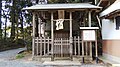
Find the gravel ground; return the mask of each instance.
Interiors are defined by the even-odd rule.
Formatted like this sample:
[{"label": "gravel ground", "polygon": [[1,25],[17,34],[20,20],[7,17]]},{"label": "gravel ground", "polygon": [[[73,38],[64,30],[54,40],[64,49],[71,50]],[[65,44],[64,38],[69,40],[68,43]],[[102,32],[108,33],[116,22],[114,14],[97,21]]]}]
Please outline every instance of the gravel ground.
[{"label": "gravel ground", "polygon": [[[25,50],[27,48],[21,48],[17,49],[9,50],[1,52],[0,53],[0,67],[106,67],[101,65],[95,64],[86,64],[78,66],[59,66],[61,65],[57,66],[52,66],[46,65],[48,66],[43,66],[43,64],[41,62],[28,60],[28,58],[32,58],[30,57],[32,56],[28,57],[21,59],[15,59],[15,56],[21,51]],[[27,60],[25,59],[27,58]]]},{"label": "gravel ground", "polygon": [[15,61],[0,61],[0,67],[44,67],[42,66],[39,64],[39,65],[33,62],[25,62],[17,61],[13,60]]},{"label": "gravel ground", "polygon": [[20,49],[16,49],[4,51],[0,52],[0,67],[43,67],[40,65],[42,64],[34,61],[32,61],[20,60],[16,60],[15,57],[19,52],[24,50],[27,48],[18,48]]}]

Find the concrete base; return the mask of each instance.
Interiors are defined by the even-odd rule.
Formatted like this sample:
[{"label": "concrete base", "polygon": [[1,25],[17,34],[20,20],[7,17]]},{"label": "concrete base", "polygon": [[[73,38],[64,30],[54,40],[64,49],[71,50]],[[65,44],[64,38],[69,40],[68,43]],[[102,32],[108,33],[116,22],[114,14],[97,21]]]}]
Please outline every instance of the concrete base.
[{"label": "concrete base", "polygon": [[[51,61],[51,57],[43,57],[35,56],[33,59],[33,60],[43,62],[47,61]],[[56,61],[71,61],[69,57],[63,57],[65,58],[59,57],[57,57],[53,60]],[[89,56],[85,56],[84,59],[85,63],[90,62],[92,62],[93,58]],[[83,62],[82,61],[82,57],[78,56],[80,57],[73,57],[73,61]]]},{"label": "concrete base", "polygon": [[[85,62],[89,61],[89,62],[93,60],[93,58],[89,56],[85,56],[84,58]],[[73,61],[82,61],[82,57],[73,57]]]},{"label": "concrete base", "polygon": [[47,61],[43,62],[43,65],[46,66],[80,66],[82,64],[78,61],[74,61],[64,60],[60,60],[56,61]]},{"label": "concrete base", "polygon": [[51,57],[43,57],[45,58],[41,57],[35,57],[31,60],[43,62],[46,61],[51,61]]},{"label": "concrete base", "polygon": [[120,63],[113,61],[104,57],[99,57],[99,60],[103,61],[108,67],[120,67]]}]

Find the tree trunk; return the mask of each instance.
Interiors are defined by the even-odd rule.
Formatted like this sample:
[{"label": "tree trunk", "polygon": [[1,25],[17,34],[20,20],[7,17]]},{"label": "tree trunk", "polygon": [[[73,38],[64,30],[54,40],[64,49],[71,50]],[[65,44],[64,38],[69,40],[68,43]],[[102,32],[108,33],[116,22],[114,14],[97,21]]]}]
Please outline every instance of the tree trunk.
[{"label": "tree trunk", "polygon": [[16,40],[18,40],[19,32],[18,33],[19,27],[18,28],[19,24],[18,17],[17,15],[15,21],[16,19],[16,33],[17,31],[16,36]]},{"label": "tree trunk", "polygon": [[21,33],[24,40],[24,35],[23,24],[23,17],[21,12],[21,14],[20,17],[21,15],[20,21],[21,29]]},{"label": "tree trunk", "polygon": [[6,16],[5,23],[5,27],[4,38],[6,41],[6,33],[7,21],[7,14]]},{"label": "tree trunk", "polygon": [[13,3],[11,15],[12,22],[11,27],[11,38],[14,39],[15,37],[15,22],[16,24],[15,17],[15,5],[16,7],[15,2],[17,0],[13,0]]}]

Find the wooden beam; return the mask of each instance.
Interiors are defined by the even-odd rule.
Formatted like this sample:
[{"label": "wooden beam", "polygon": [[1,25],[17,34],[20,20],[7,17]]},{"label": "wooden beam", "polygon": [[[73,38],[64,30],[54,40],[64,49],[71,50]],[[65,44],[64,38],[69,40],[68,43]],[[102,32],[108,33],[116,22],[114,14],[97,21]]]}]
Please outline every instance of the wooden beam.
[{"label": "wooden beam", "polygon": [[32,59],[34,59],[35,51],[35,37],[33,37],[32,40]]},{"label": "wooden beam", "polygon": [[100,0],[98,4],[96,5],[98,6],[105,7],[110,4],[109,0]]},{"label": "wooden beam", "polygon": [[72,43],[72,12],[70,12],[70,39],[71,39],[70,43]]},{"label": "wooden beam", "polygon": [[44,56],[46,52],[46,38],[44,36]]},{"label": "wooden beam", "polygon": [[95,0],[95,5],[97,5],[97,0]]},{"label": "wooden beam", "polygon": [[53,12],[51,12],[51,34],[52,44],[51,42],[52,46],[52,56],[51,60],[54,61],[54,32],[53,21],[54,17],[53,19]]},{"label": "wooden beam", "polygon": [[[84,63],[84,45],[83,34],[82,35],[82,63]],[[82,32],[83,32],[83,31],[82,30]]]},{"label": "wooden beam", "polygon": [[70,12],[70,56],[72,61],[72,46],[73,48],[72,43],[73,43],[72,38],[72,12]]},{"label": "wooden beam", "polygon": [[34,59],[35,51],[35,39],[34,41],[35,37],[35,13],[33,13],[33,21],[32,19],[33,23],[33,32],[32,45],[32,59]]},{"label": "wooden beam", "polygon": [[[97,40],[95,42],[96,48],[96,57],[98,57],[98,51],[97,44]],[[96,35],[96,40],[97,38],[97,37]],[[97,32],[96,31],[96,33],[97,33]]]},{"label": "wooden beam", "polygon": [[102,0],[100,0],[98,4],[96,5],[99,6],[101,4]]},{"label": "wooden beam", "polygon": [[33,13],[33,37],[35,37],[35,24],[36,26],[35,21],[35,13]]},{"label": "wooden beam", "polygon": [[86,42],[85,47],[86,45],[86,55],[88,58],[88,42],[86,40],[85,44]]},{"label": "wooden beam", "polygon": [[90,58],[92,58],[92,42],[90,42]]},{"label": "wooden beam", "polygon": [[37,49],[37,57],[39,53],[39,46],[38,48],[39,44],[38,37],[37,38],[37,42],[36,49],[37,47],[36,51]]},{"label": "wooden beam", "polygon": [[39,32],[39,37],[41,37],[41,18],[40,17],[38,18],[39,26],[38,24],[39,28],[38,26],[39,30],[38,28]]},{"label": "wooden beam", "polygon": [[80,36],[78,36],[78,54],[80,57]]},{"label": "wooden beam", "polygon": [[96,63],[98,63],[98,49],[97,38],[97,32],[96,30],[96,34],[95,32],[96,36],[95,34],[96,38],[95,44],[96,54]]},{"label": "wooden beam", "polygon": [[61,41],[61,56],[62,58],[64,53],[63,52],[63,47],[62,38],[60,39]]},{"label": "wooden beam", "polygon": [[100,20],[98,16],[99,15],[96,16],[99,24],[100,29],[102,26],[100,22]]},{"label": "wooden beam", "polygon": [[89,27],[91,27],[91,11],[89,11],[88,18]]}]

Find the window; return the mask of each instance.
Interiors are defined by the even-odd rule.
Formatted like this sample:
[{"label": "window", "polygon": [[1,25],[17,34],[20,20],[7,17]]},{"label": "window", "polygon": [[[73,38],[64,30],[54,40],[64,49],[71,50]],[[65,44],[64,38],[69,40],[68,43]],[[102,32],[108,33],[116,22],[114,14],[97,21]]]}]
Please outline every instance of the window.
[{"label": "window", "polygon": [[119,30],[120,26],[120,16],[118,16],[114,19],[116,19],[116,30]]}]

